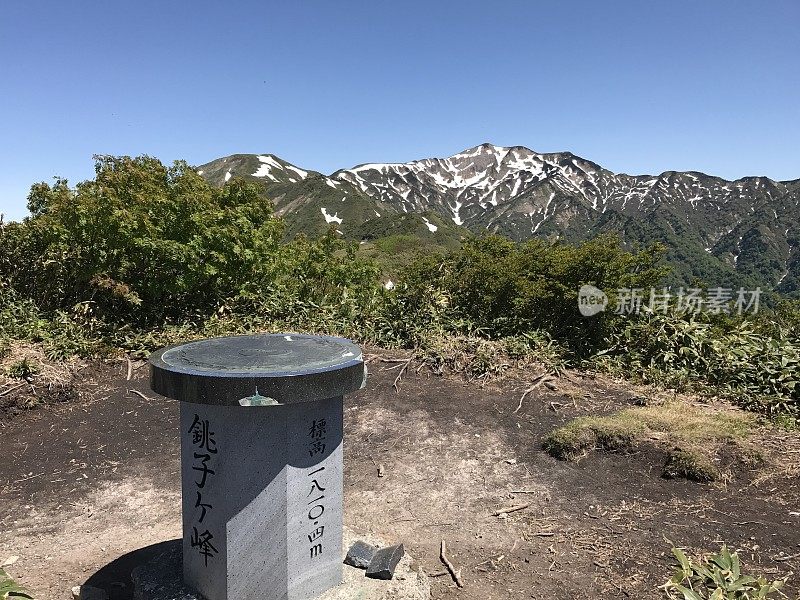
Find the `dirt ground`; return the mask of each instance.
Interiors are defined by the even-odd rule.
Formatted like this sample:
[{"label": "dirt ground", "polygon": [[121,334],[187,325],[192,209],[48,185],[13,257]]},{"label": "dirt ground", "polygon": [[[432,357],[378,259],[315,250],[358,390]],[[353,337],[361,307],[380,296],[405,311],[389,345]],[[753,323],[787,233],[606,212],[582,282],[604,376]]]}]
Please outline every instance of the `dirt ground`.
[{"label": "dirt ground", "polygon": [[[593,453],[578,463],[557,461],[541,450],[541,439],[555,427],[578,415],[603,413],[626,405],[646,391],[621,382],[569,373],[557,381],[554,391],[543,386],[528,395],[516,413],[523,392],[537,373],[520,373],[495,385],[464,381],[458,376],[436,376],[411,364],[395,392],[399,363],[384,362],[385,355],[372,354],[368,387],[345,400],[345,521],[354,531],[403,544],[428,574],[440,573],[439,546],[446,539],[450,559],[462,572],[464,587],[459,590],[448,575],[432,577],[433,599],[491,600],[498,599],[664,598],[658,588],[671,574],[670,546],[714,550],[723,542],[738,550],[748,570],[777,578],[790,575],[786,594],[797,596],[800,564],[800,496],[796,470],[779,468],[800,453],[798,440],[787,434],[762,445],[775,466],[774,473],[741,473],[725,484],[703,484],[661,478],[664,457],[655,450],[624,454]],[[129,570],[158,551],[158,544],[181,536],[178,418],[177,403],[149,392],[147,367],[138,363],[129,382],[125,361],[90,364],[76,374],[75,396],[30,410],[7,412],[0,420],[3,455],[0,470],[0,562],[16,556],[8,571],[43,600],[69,599],[71,586],[87,582],[108,591],[112,600],[131,599]],[[530,504],[508,515],[492,516],[500,508]]]}]

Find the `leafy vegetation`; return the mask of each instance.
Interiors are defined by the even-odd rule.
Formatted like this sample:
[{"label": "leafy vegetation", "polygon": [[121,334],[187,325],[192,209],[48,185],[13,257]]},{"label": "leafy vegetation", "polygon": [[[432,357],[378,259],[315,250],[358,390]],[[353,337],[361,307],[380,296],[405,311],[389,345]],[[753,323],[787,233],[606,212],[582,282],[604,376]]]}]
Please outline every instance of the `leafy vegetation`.
[{"label": "leafy vegetation", "polygon": [[675,574],[662,588],[670,600],[752,600],[769,598],[783,587],[784,582],[780,579],[770,582],[762,576],[756,577],[743,574],[739,557],[736,552],[731,553],[724,544],[719,553],[692,561],[680,548],[673,548],[672,552],[678,564]]},{"label": "leafy vegetation", "polygon": [[[458,369],[476,377],[496,375],[510,364],[546,363],[553,369],[580,364],[683,389],[694,389],[730,397],[744,406],[773,415],[797,415],[800,368],[800,303],[782,303],[769,315],[747,319],[718,316],[698,317],[674,313],[630,317],[614,313],[617,300],[611,293],[609,309],[588,319],[577,313],[578,288],[587,283],[604,290],[658,287],[668,274],[660,245],[629,251],[611,234],[576,244],[535,240],[518,244],[500,236],[469,237],[432,214],[375,219],[345,238],[332,228],[316,239],[297,234],[287,240],[287,229],[257,184],[233,177],[218,189],[181,161],[167,168],[154,158],[101,156],[97,158],[95,178],[72,187],[64,180],[33,185],[29,198],[30,218],[0,228],[0,353],[13,339],[37,343],[53,358],[107,354],[122,351],[144,355],[162,345],[203,336],[277,330],[299,330],[344,335],[362,342],[413,349],[436,369]],[[396,283],[394,291],[383,288],[388,273]],[[31,375],[30,366],[20,365],[19,376]]]},{"label": "leafy vegetation", "polygon": [[578,289],[587,282],[604,290],[626,287],[651,287],[663,276],[664,270],[659,264],[661,249],[655,246],[637,253],[624,251],[615,237],[603,236],[576,246],[548,243],[537,240],[519,244],[497,235],[465,241],[461,248],[443,257],[420,257],[403,274],[404,287],[398,294],[405,306],[415,314],[429,310],[433,306],[441,307],[436,313],[437,322],[428,323],[433,328],[479,333],[490,338],[524,335],[539,331],[562,342],[572,354],[581,355],[597,348],[622,318],[609,311],[590,319],[581,318],[577,311]]},{"label": "leafy vegetation", "polygon": [[20,586],[8,575],[4,569],[0,568],[0,600],[10,600],[22,598],[32,600],[32,596],[25,589]]},{"label": "leafy vegetation", "polygon": [[[716,319],[712,316],[668,314],[650,314],[641,318],[629,320],[609,337],[610,347],[598,354],[597,364],[616,372],[635,373],[643,380],[681,389],[696,389],[732,399],[746,408],[773,415],[782,414],[798,415],[800,396],[800,347],[796,328],[780,326],[777,322],[771,322],[765,327],[757,321],[742,320],[738,321]],[[796,318],[791,314],[786,315],[789,320]]]}]

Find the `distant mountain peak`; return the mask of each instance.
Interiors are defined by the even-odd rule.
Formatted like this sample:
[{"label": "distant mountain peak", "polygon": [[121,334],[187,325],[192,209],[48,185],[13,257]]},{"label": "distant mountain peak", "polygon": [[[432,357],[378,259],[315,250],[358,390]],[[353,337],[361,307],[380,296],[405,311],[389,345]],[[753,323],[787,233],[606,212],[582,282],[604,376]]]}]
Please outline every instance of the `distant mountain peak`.
[{"label": "distant mountain peak", "polygon": [[578,241],[605,231],[615,231],[630,243],[666,242],[689,272],[697,276],[748,277],[787,289],[800,289],[800,180],[780,182],[764,177],[746,177],[733,182],[694,171],[686,172],[666,171],[659,175],[630,175],[613,172],[569,152],[540,153],[523,146],[500,146],[486,142],[446,157],[432,157],[401,163],[366,163],[326,175],[299,167],[272,154],[232,155],[201,166],[198,172],[218,186],[237,175],[260,183],[290,225],[289,232],[323,230],[333,223],[345,236],[370,220],[399,215],[437,215],[456,226],[463,226],[475,232],[497,232],[518,240],[544,236]]}]

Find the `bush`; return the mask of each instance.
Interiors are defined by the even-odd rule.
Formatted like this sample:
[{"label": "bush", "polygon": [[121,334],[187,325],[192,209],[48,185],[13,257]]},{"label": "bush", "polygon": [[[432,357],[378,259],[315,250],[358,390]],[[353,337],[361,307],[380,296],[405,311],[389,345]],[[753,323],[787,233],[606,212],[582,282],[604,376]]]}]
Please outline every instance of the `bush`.
[{"label": "bush", "polygon": [[450,253],[442,260],[435,257],[418,260],[402,273],[401,279],[406,285],[397,292],[412,314],[420,316],[432,326],[442,328],[443,323],[455,326],[463,333],[479,332],[491,337],[513,336],[541,330],[565,344],[579,356],[598,349],[620,319],[609,310],[590,318],[581,317],[578,311],[578,289],[586,283],[607,290],[629,287],[651,287],[664,276],[665,269],[659,266],[662,248],[655,246],[641,252],[630,252],[623,249],[618,239],[612,236],[602,236],[577,246],[533,240],[520,245],[497,235],[465,241],[461,248]]},{"label": "bush", "polygon": [[783,330],[777,330],[775,336],[759,332],[753,324],[745,320],[732,324],[714,323],[709,317],[677,314],[651,314],[628,322],[611,337],[610,349],[599,354],[600,363],[625,372],[638,374],[646,381],[670,385],[680,389],[698,389],[731,399],[747,408],[773,415],[784,413],[797,415],[800,408],[800,344]]},{"label": "bush", "polygon": [[379,286],[377,268],[357,254],[356,245],[337,240],[334,232],[312,241],[302,237],[283,244],[283,221],[272,216],[272,203],[261,196],[258,188],[235,178],[217,190],[181,161],[168,168],[155,159],[146,157],[97,157],[95,179],[70,188],[64,180],[34,185],[29,196],[30,218],[0,228],[0,337],[41,342],[56,356],[101,353],[115,348],[151,350],[162,342],[279,326],[353,335],[360,339],[390,338],[394,333],[382,317],[386,291]]},{"label": "bush", "polygon": [[736,552],[731,553],[724,544],[718,554],[696,560],[690,559],[680,548],[673,548],[672,552],[679,564],[673,577],[663,587],[668,598],[675,600],[679,598],[686,600],[751,600],[768,598],[775,592],[779,592],[784,583],[780,580],[769,582],[762,576],[757,578],[742,574],[740,559]]},{"label": "bush", "polygon": [[140,324],[156,323],[197,310],[205,310],[236,292],[256,275],[261,276],[268,257],[277,250],[282,234],[282,222],[272,218],[272,204],[260,196],[256,187],[235,179],[220,189],[213,188],[182,161],[167,168],[153,157],[96,157],[96,177],[71,189],[63,179],[51,186],[45,183],[33,185],[27,203],[32,216],[19,223],[12,223],[0,229],[0,279],[21,296],[32,301],[41,311],[68,310],[83,302],[97,319]]}]

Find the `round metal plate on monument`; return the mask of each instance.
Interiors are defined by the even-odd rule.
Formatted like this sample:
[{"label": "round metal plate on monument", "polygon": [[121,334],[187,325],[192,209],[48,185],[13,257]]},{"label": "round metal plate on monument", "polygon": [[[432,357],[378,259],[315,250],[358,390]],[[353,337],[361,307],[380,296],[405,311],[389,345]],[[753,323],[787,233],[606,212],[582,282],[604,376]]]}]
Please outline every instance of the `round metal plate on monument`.
[{"label": "round metal plate on monument", "polygon": [[341,396],[361,388],[366,377],[362,352],[359,347],[349,340],[337,337],[291,334],[257,334],[214,338],[192,342],[160,350],[150,356],[151,374],[151,388],[159,394],[185,402],[222,405],[240,405],[242,400],[251,397],[264,398],[274,404],[288,404]]}]

